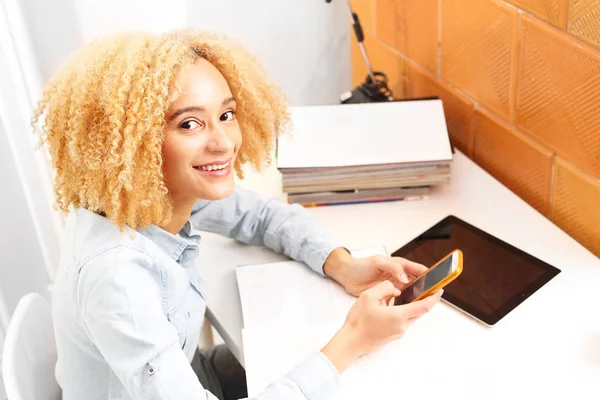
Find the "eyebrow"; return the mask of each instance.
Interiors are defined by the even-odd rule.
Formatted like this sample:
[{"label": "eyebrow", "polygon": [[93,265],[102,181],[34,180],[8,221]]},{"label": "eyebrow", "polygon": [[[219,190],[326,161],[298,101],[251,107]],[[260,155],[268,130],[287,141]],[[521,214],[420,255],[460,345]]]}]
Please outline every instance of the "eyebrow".
[{"label": "eyebrow", "polygon": [[[174,112],[168,117],[168,121],[170,121],[174,119],[180,115],[184,113],[193,111],[200,112],[204,112],[205,108],[202,106],[191,106],[187,107],[181,108]],[[223,100],[222,105],[223,107],[235,101],[235,99],[233,96],[227,98]]]}]

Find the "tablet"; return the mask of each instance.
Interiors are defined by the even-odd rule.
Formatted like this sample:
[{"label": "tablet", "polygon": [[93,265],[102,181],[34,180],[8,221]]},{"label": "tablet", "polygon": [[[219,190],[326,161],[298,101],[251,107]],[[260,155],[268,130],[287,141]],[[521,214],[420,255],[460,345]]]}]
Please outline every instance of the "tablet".
[{"label": "tablet", "polygon": [[444,219],[392,254],[430,267],[456,248],[463,251],[463,273],[444,289],[443,299],[447,302],[487,325],[491,327],[558,274],[560,270],[477,228],[454,216],[449,216]]}]

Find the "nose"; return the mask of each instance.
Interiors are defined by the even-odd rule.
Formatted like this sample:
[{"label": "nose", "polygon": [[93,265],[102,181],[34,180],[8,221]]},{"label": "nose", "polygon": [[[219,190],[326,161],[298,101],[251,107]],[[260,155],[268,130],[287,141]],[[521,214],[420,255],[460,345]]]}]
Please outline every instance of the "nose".
[{"label": "nose", "polygon": [[226,129],[220,124],[215,124],[212,130],[211,141],[211,146],[209,147],[212,152],[219,153],[232,153],[235,147],[235,143],[229,135]]}]

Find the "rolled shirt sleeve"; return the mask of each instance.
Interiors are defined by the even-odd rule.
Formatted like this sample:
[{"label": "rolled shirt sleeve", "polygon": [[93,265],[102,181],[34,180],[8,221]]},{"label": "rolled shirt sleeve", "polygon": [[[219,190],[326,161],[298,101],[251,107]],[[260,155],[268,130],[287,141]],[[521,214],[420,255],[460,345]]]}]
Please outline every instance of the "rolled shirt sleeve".
[{"label": "rolled shirt sleeve", "polygon": [[296,260],[304,262],[312,269],[323,276],[323,265],[326,259],[334,249],[343,246],[325,232],[315,219],[301,206],[287,204],[275,198],[266,198],[252,191],[236,186],[233,194],[225,199],[214,201],[198,200],[194,206],[191,217],[191,223],[197,229],[217,233],[250,244],[263,245]]},{"label": "rolled shirt sleeve", "polygon": [[339,381],[339,374],[336,368],[324,354],[320,352],[316,352],[304,362],[296,367],[284,378],[268,386],[256,399],[264,400],[287,399],[302,399],[315,400],[326,399],[337,389]]}]

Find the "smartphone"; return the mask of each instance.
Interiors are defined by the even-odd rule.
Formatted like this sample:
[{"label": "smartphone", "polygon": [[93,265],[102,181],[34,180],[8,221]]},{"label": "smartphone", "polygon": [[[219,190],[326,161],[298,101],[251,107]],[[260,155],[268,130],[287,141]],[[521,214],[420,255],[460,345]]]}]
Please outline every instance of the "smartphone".
[{"label": "smartphone", "polygon": [[459,276],[463,269],[463,254],[461,250],[456,249],[435,264],[409,284],[402,290],[400,296],[396,297],[394,301],[394,305],[401,305],[410,303],[424,298],[433,294],[451,282]]}]

